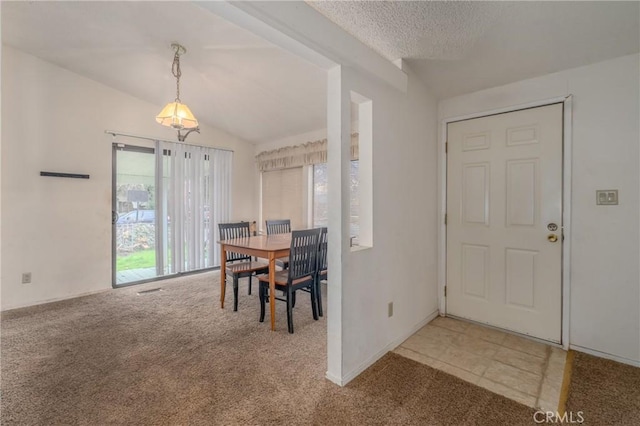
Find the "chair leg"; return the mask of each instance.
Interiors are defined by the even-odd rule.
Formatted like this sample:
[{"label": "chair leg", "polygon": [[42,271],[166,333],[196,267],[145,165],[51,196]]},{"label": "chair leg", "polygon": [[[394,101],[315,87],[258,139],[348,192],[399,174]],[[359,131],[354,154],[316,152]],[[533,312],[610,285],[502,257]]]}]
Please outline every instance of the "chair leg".
[{"label": "chair leg", "polygon": [[315,282],[312,282],[310,286],[310,293],[312,309],[312,312],[314,320],[318,320],[317,300],[316,293],[316,289]]},{"label": "chair leg", "polygon": [[296,292],[297,291],[293,290],[292,295],[292,308],[294,308],[296,303]]},{"label": "chair leg", "polygon": [[317,277],[314,283],[316,290],[316,297],[318,309],[318,315],[323,318],[322,298],[322,294],[321,280]]},{"label": "chair leg", "polygon": [[252,293],[252,276],[249,276],[248,279],[249,284],[248,285],[248,295],[251,295]]},{"label": "chair leg", "polygon": [[293,316],[292,308],[293,310],[292,302],[293,296],[295,293],[293,292],[291,287],[288,287],[287,292],[287,296],[286,300],[287,306],[287,315],[288,329],[289,333],[293,334],[294,332],[292,314]]},{"label": "chair leg", "polygon": [[238,277],[234,275],[233,282],[234,304],[234,309],[232,310],[237,311],[238,309]]},{"label": "chair leg", "polygon": [[259,322],[264,322],[265,312],[265,295],[266,291],[265,287],[262,282],[259,282],[259,289],[260,309],[260,315]]}]

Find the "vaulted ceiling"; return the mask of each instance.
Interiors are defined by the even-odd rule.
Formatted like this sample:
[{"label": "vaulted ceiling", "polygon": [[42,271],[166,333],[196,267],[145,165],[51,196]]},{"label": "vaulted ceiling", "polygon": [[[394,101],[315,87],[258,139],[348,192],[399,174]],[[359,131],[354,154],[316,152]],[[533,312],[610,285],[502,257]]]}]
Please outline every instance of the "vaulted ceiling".
[{"label": "vaulted ceiling", "polygon": [[76,73],[158,105],[158,111],[175,98],[176,84],[171,72],[173,57],[172,42],[178,42],[186,47],[187,53],[181,57],[181,98],[190,108],[199,120],[253,143],[259,143],[326,127],[326,71],[319,68],[208,11],[194,2],[148,2],[144,1],[118,2],[8,2],[2,1],[2,42],[44,59]]},{"label": "vaulted ceiling", "polygon": [[[326,72],[302,59],[223,19],[194,2],[2,2],[2,42],[104,84],[158,105],[158,109],[175,97],[175,81],[171,73],[172,51],[169,44],[178,41],[189,50],[182,58],[181,97],[201,121],[257,144],[326,127]],[[404,58],[437,97],[445,98],[637,52],[640,48],[639,2],[456,2],[404,1],[400,2],[316,1],[307,3],[389,60]]]}]

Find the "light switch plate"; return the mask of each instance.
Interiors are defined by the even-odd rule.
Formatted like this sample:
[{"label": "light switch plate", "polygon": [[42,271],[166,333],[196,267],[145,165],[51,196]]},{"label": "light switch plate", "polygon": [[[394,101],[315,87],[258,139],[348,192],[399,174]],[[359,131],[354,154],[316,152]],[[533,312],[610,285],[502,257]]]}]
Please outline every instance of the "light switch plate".
[{"label": "light switch plate", "polygon": [[618,190],[596,190],[596,205],[618,205]]}]

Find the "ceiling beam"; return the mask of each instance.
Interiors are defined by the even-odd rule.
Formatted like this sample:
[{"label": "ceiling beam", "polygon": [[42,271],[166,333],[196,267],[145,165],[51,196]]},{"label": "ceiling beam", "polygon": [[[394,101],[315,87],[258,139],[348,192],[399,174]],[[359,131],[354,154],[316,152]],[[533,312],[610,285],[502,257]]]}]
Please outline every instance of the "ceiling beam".
[{"label": "ceiling beam", "polygon": [[406,92],[407,84],[407,75],[395,65],[349,34],[304,2],[294,2],[217,1],[213,2],[197,2],[200,6],[243,28],[248,30],[324,69],[330,69],[337,65],[348,66],[376,77],[402,92]]}]

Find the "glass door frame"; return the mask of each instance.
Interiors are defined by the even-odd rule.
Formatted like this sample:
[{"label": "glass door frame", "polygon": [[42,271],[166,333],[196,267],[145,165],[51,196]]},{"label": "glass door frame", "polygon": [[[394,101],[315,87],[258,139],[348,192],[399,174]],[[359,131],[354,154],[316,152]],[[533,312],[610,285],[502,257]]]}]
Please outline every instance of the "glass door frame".
[{"label": "glass door frame", "polygon": [[[118,284],[117,281],[117,250],[116,246],[117,236],[117,221],[118,217],[117,213],[118,207],[117,184],[117,155],[118,151],[125,151],[152,154],[155,159],[156,147],[147,147],[114,142],[112,145],[112,254],[112,281],[111,279],[112,288],[119,288],[155,281],[165,277],[160,269],[161,265],[158,264],[159,251],[156,247],[156,260],[155,264],[156,270],[156,277]],[[157,206],[154,222],[156,237],[159,233],[158,226]],[[156,184],[154,190],[154,197],[158,201],[158,185]],[[154,179],[157,183],[158,178],[156,168],[154,168]]]},{"label": "glass door frame", "polygon": [[[169,151],[161,147],[160,140],[129,135],[123,135],[153,141],[153,145],[149,146],[143,142],[140,146],[121,142],[112,142],[112,288],[119,288],[188,275],[196,274],[209,271],[219,270],[219,265],[184,271],[167,273],[166,253],[169,249],[167,246],[168,230],[166,222],[167,215],[165,195],[163,192],[165,167],[164,162]],[[118,171],[117,157],[118,151],[126,151],[153,154],[155,158],[155,186],[154,190],[155,208],[155,220],[156,276],[139,280],[117,284],[117,220],[118,200],[117,189]],[[217,246],[213,234],[217,235],[217,224],[212,232],[212,247]],[[215,214],[213,206],[210,210],[210,220],[214,221]],[[215,256],[211,263],[215,264],[219,257]],[[212,148],[221,151],[230,151],[224,149]],[[157,154],[162,149],[162,155]],[[225,190],[230,193],[231,188]]]}]

